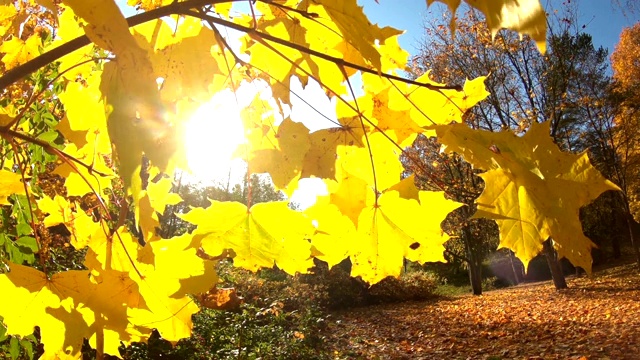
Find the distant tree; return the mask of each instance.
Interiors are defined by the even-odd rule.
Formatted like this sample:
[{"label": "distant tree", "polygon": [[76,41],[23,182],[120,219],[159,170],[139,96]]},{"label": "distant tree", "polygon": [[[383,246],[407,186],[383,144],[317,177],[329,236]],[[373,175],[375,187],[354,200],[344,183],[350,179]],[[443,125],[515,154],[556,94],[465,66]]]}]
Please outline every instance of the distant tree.
[{"label": "distant tree", "polygon": [[[621,34],[620,39],[611,57],[611,65],[613,72],[613,84],[611,88],[611,98],[615,108],[615,132],[614,137],[617,159],[620,166],[618,173],[619,177],[619,183],[623,191],[625,205],[630,215],[627,217],[630,235],[633,241],[638,227],[637,222],[640,218],[640,167],[640,132],[639,128],[640,122],[640,62],[637,55],[640,50],[640,22],[632,27],[624,29]],[[640,251],[637,239],[633,244],[639,268],[640,266]]]},{"label": "distant tree", "polygon": [[[526,131],[532,123],[550,121],[551,135],[560,147],[570,151],[581,151],[593,148],[595,153],[603,154],[602,163],[614,159],[611,138],[611,113],[606,105],[608,79],[605,74],[607,53],[605,49],[594,47],[590,35],[583,33],[577,25],[576,7],[568,5],[550,21],[550,33],[546,55],[538,52],[533,42],[508,33],[499,32],[494,39],[477,12],[470,11],[458,19],[455,38],[451,36],[449,28],[445,25],[448,21],[432,20],[425,25],[426,35],[418,56],[414,57],[413,70],[416,75],[430,71],[434,79],[446,83],[462,84],[464,80],[488,75],[485,83],[490,96],[467,113],[465,119],[469,126],[492,131],[511,129],[517,133]],[[552,244],[549,238],[549,246],[545,246],[545,253],[557,288],[567,287]]]},{"label": "distant tree", "polygon": [[[448,155],[440,153],[440,147],[435,138],[428,138],[424,136],[419,136],[410,148],[406,149],[406,154],[403,158],[403,163],[405,167],[405,175],[414,175],[417,188],[424,190],[445,190],[452,199],[466,205],[450,213],[443,225],[443,229],[448,233],[454,235],[446,244],[445,258],[454,266],[467,268],[473,295],[482,295],[482,264],[488,254],[495,249],[498,243],[498,230],[495,222],[485,219],[470,219],[471,215],[475,212],[475,200],[480,194],[484,186],[483,180],[476,176],[472,167],[457,154]],[[419,164],[414,160],[420,160]]]},{"label": "distant tree", "polygon": [[220,184],[204,185],[201,183],[182,183],[182,174],[177,174],[175,185],[173,191],[177,193],[182,197],[183,201],[175,206],[169,206],[161,218],[161,224],[164,237],[168,238],[174,236],[180,235],[193,229],[193,225],[180,219],[177,215],[188,212],[191,207],[207,207],[210,200],[225,201],[236,201],[247,205],[265,202],[286,200],[284,194],[274,188],[270,180],[263,176],[256,174],[244,177],[244,180],[240,183],[234,184],[233,186]]}]

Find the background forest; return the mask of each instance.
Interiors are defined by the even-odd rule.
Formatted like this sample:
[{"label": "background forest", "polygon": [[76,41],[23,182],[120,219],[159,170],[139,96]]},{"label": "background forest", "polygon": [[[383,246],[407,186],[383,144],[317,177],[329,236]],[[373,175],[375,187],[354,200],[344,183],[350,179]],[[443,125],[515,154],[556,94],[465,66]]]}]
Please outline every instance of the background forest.
[{"label": "background forest", "polygon": [[[117,352],[124,359],[290,359],[393,358],[402,351],[406,358],[422,356],[410,336],[398,339],[389,334],[387,340],[400,345],[389,349],[365,332],[364,316],[385,324],[385,315],[366,315],[367,309],[387,309],[446,308],[462,296],[461,310],[483,314],[490,306],[507,306],[485,292],[514,287],[523,301],[537,302],[536,296],[547,293],[535,283],[553,279],[553,289],[566,289],[567,298],[548,297],[548,303],[587,301],[588,296],[571,293],[572,288],[606,287],[607,291],[629,290],[632,297],[638,292],[636,272],[640,271],[640,110],[640,24],[624,30],[613,53],[592,43],[592,37],[577,22],[579,3],[569,2],[548,17],[546,53],[541,53],[536,42],[515,32],[501,31],[493,35],[482,12],[467,7],[457,11],[455,37],[449,25],[452,15],[426,19],[418,54],[412,57],[403,74],[415,81],[428,74],[431,79],[455,89],[465,87],[465,81],[484,76],[488,97],[462,113],[462,121],[473,129],[497,133],[511,129],[520,138],[535,124],[547,122],[553,142],[565,152],[587,153],[592,165],[622,191],[607,191],[579,211],[583,232],[597,246],[591,252],[595,274],[607,274],[601,282],[583,279],[585,270],[560,257],[552,239],[545,241],[542,253],[525,266],[512,250],[500,248],[500,228],[489,218],[473,217],[485,187],[484,171],[473,166],[457,153],[444,152],[438,138],[427,133],[418,135],[400,154],[402,183],[415,185],[416,191],[445,191],[447,199],[464,205],[452,211],[442,223],[442,230],[451,237],[444,244],[444,262],[403,261],[400,277],[388,276],[371,286],[371,278],[351,276],[358,265],[350,257],[330,265],[311,249],[313,266],[308,274],[295,274],[276,266],[253,271],[233,267],[234,249],[213,257],[199,247],[197,257],[216,264],[218,285],[192,298],[203,308],[193,316],[193,336],[178,341],[164,339],[154,327],[147,342],[122,343]],[[8,109],[19,97],[29,110],[19,125],[33,133],[35,141],[22,143],[19,151],[11,140],[3,136],[1,167],[16,178],[1,177],[0,183],[11,195],[1,199],[0,263],[6,273],[11,264],[25,264],[54,273],[87,269],[86,259],[95,256],[86,248],[75,248],[83,225],[56,222],[41,209],[55,209],[55,204],[36,202],[16,184],[23,163],[31,166],[30,192],[37,198],[75,204],[73,212],[86,213],[90,222],[118,222],[140,247],[148,243],[150,233],[163,239],[208,238],[197,230],[207,221],[194,222],[194,209],[207,208],[213,202],[238,202],[249,208],[256,204],[287,201],[292,193],[282,190],[281,179],[248,171],[239,183],[197,182],[184,172],[164,174],[153,169],[145,155],[139,180],[106,179],[106,204],[94,193],[74,192],[69,180],[80,165],[60,164],[60,149],[69,152],[64,139],[78,133],[67,118],[65,91],[92,79],[69,80],[59,60],[37,70],[21,83],[6,87],[1,102]],[[0,355],[12,359],[34,359],[46,353],[39,327],[29,336],[11,336],[0,323]],[[45,47],[57,41],[46,25],[59,20],[50,10],[44,18],[25,24],[27,31],[38,35]],[[518,358],[524,355],[505,346],[499,350],[474,349],[478,358],[497,359]],[[603,354],[592,355],[591,349],[543,350],[582,359],[619,354],[603,346]],[[12,67],[10,38],[1,44],[3,74]],[[85,359],[111,357],[94,350],[86,338],[80,353]],[[145,196],[162,199],[149,206],[154,219],[141,222]],[[108,171],[112,164],[94,167],[93,162],[86,176]],[[612,2],[635,15],[634,3]],[[105,50],[94,50],[94,59],[107,59],[111,55]],[[469,337],[494,340],[501,335],[483,333]],[[3,130],[15,115],[0,114]],[[48,101],[36,101],[26,93],[33,90]],[[450,326],[451,331],[465,327],[457,317]],[[290,201],[287,209],[301,212],[301,205]],[[143,190],[132,199],[130,189],[137,185]],[[42,6],[56,8],[60,2],[41,1]],[[125,174],[132,165],[123,160],[120,169]],[[499,155],[503,150],[494,145],[490,150]],[[618,305],[602,301],[607,310]],[[46,239],[47,247],[42,249],[40,239]],[[89,184],[95,180],[74,179]],[[624,333],[620,339],[634,336]],[[249,168],[259,168],[256,161]]]}]

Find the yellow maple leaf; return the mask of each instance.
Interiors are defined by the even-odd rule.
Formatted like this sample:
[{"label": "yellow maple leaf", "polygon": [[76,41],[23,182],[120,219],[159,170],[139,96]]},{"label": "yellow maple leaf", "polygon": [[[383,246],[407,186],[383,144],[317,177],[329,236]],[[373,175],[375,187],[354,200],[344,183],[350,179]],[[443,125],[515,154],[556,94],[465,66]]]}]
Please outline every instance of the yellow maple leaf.
[{"label": "yellow maple leaf", "polygon": [[[65,107],[65,120],[57,127],[68,140],[75,143],[78,149],[82,149],[86,144],[90,145],[84,150],[91,153],[107,155],[111,154],[111,142],[108,134],[105,107],[100,89],[101,72],[97,71],[93,71],[86,77],[84,82],[71,82],[67,83],[65,89],[59,96],[60,100]],[[76,133],[84,131],[84,137]]]},{"label": "yellow maple leaf", "polygon": [[156,166],[164,170],[169,163],[169,158],[174,154],[176,133],[168,121],[165,107],[161,101],[152,64],[147,50],[141,47],[129,30],[129,25],[114,1],[103,1],[65,0],[64,3],[71,7],[76,15],[85,21],[83,28],[88,37],[98,46],[113,53],[116,59],[105,64],[100,85],[100,89],[105,99],[109,133],[111,139],[115,146],[120,166],[120,173],[127,187],[133,191],[140,191],[131,187],[133,174],[140,164],[143,153]]},{"label": "yellow maple leaf", "polygon": [[12,4],[4,4],[0,6],[0,35],[4,36],[9,34],[7,33],[13,28],[14,24],[14,19],[18,14],[16,7]]},{"label": "yellow maple leaf", "polygon": [[381,133],[374,133],[368,135],[367,147],[361,148],[356,148],[349,154],[336,160],[336,166],[340,166],[345,172],[362,179],[373,188],[374,186],[380,191],[388,188],[400,181],[400,176],[403,170],[403,167],[399,159],[400,151],[391,140],[386,137]]},{"label": "yellow maple leaf", "polygon": [[415,184],[415,174],[413,174],[403,179],[399,182],[390,187],[387,191],[397,191],[400,197],[406,199],[412,199],[420,201],[420,192]]},{"label": "yellow maple leaf", "polygon": [[364,13],[362,7],[358,5],[355,0],[312,0],[323,6],[330,17],[336,25],[347,42],[359,51],[366,60],[376,69],[381,69],[381,55],[374,46],[375,42],[384,43],[389,37],[401,34],[403,32],[389,27],[381,28],[376,25],[371,24]]},{"label": "yellow maple leaf", "polygon": [[[443,254],[445,249],[443,244],[451,237],[441,229],[441,223],[450,212],[464,205],[464,204],[447,199],[444,192],[424,191],[419,191],[419,198],[417,202],[407,198],[409,202],[408,206],[403,209],[408,212],[415,212],[415,216],[422,220],[414,220],[410,223],[402,223],[402,221],[408,221],[408,219],[398,219],[397,224],[403,228],[407,233],[416,234],[417,241],[411,244],[405,257],[409,260],[421,263],[441,261],[445,261]],[[401,200],[403,194],[399,194]],[[419,202],[419,206],[415,205]]]},{"label": "yellow maple leaf", "polygon": [[374,123],[376,127],[375,131],[383,132],[395,140],[398,145],[403,148],[411,146],[417,135],[424,130],[411,119],[409,109],[397,111],[389,107],[389,93],[396,90],[390,84],[382,89],[376,89],[376,92],[370,94],[373,101],[372,106],[366,106],[365,115]]},{"label": "yellow maple leaf", "polygon": [[[73,81],[79,76],[83,76],[90,73],[95,64],[89,60],[93,58],[94,50],[93,45],[87,45],[60,58],[60,67],[63,77]],[[76,20],[76,15],[72,9],[61,4],[62,13],[58,18],[59,27],[57,28],[55,40],[46,49],[50,50],[60,46],[80,36],[84,35],[84,31],[80,22]]]},{"label": "yellow maple leaf", "polygon": [[132,57],[137,57],[132,53],[140,49],[136,45],[133,37],[130,33],[128,24],[121,12],[115,1],[87,0],[64,0],[63,3],[71,8],[76,15],[84,20],[83,29],[92,42],[104,49],[119,54],[131,54]]},{"label": "yellow maple leaf", "polygon": [[6,170],[0,169],[0,205],[9,205],[8,197],[13,194],[18,193],[24,193],[24,186],[21,175]]},{"label": "yellow maple leaf", "polygon": [[197,250],[190,246],[192,239],[191,235],[168,239],[164,239],[147,244],[140,250],[136,266],[140,272],[129,272],[132,279],[138,284],[141,295],[144,299],[145,306],[128,310],[129,320],[134,327],[151,335],[151,329],[157,329],[163,338],[174,343],[183,338],[190,336],[193,327],[192,316],[200,309],[187,294],[195,294],[204,292],[216,284],[217,280],[213,262],[204,260],[197,255]]},{"label": "yellow maple leaf", "polygon": [[[92,324],[86,333],[86,337],[92,347],[97,349],[99,335],[102,339],[104,353],[116,356],[120,354],[118,349],[122,343],[127,344],[146,340],[150,334],[141,332],[130,322],[129,309],[138,308],[146,308],[146,303],[136,282],[132,280],[129,274],[113,270],[103,270],[99,272],[93,270],[88,277],[90,284],[83,284],[82,294],[75,298],[76,308],[83,316],[87,324]],[[59,314],[64,318],[65,314]]]},{"label": "yellow maple leaf", "polygon": [[[307,85],[310,75],[318,79],[332,92],[336,94],[345,94],[345,88],[342,83],[344,79],[343,75],[329,62],[285,46],[270,42],[262,43],[248,36],[244,40],[244,51],[250,53],[252,65],[263,71],[268,71],[268,75],[264,74],[260,76],[271,85],[274,99],[285,104],[290,104],[291,77],[295,76],[299,79],[303,87]],[[336,57],[348,56],[346,52],[341,51],[340,46],[348,46],[356,52],[354,48],[345,43],[340,31],[332,21],[326,21],[330,18],[325,8],[313,2],[292,2],[289,6],[301,12],[285,11],[281,8],[272,4],[259,2],[255,8],[263,14],[258,20],[257,27],[259,31],[264,32],[302,47]],[[347,73],[350,75],[354,72],[349,68]],[[304,14],[314,14],[308,17]]]},{"label": "yellow maple leaf", "polygon": [[76,148],[84,148],[88,143],[87,138],[87,131],[80,130],[78,131],[72,129],[68,119],[65,115],[58,123],[55,127],[55,130],[62,134],[65,140],[76,145]]},{"label": "yellow maple leaf", "polygon": [[145,280],[157,281],[163,292],[174,298],[180,298],[190,294],[197,294],[205,292],[218,282],[213,261],[203,259],[197,255],[198,249],[193,246],[193,237],[190,233],[168,239],[163,239],[149,243],[139,250],[137,261],[143,264],[151,264],[152,267],[145,268],[140,272],[145,272]]},{"label": "yellow maple leaf", "polygon": [[165,177],[156,182],[151,182],[147,185],[147,189],[139,193],[141,197],[136,203],[136,217],[141,229],[143,237],[146,242],[158,240],[155,229],[160,227],[160,222],[157,214],[163,214],[167,205],[175,205],[181,202],[182,198],[178,194],[169,192],[173,185],[171,179]]},{"label": "yellow maple leaf", "polygon": [[220,48],[213,30],[203,26],[199,18],[187,18],[182,20],[175,27],[167,25],[166,21],[160,20],[143,24],[134,28],[134,34],[138,43],[142,48],[147,50],[155,75],[163,79],[161,97],[168,101],[173,101],[187,97],[200,101],[206,101],[211,98],[213,91],[218,91],[228,80],[228,75],[224,60],[224,55],[216,56]]},{"label": "yellow maple leaf", "polygon": [[51,227],[60,224],[64,224],[67,229],[71,234],[71,244],[77,249],[81,249],[85,247],[92,236],[97,232],[102,230],[99,223],[93,221],[92,217],[86,213],[76,204],[72,210],[71,203],[61,196],[56,195],[53,199],[47,196],[37,200],[38,209],[47,215],[44,220],[44,226]]},{"label": "yellow maple leaf", "polygon": [[[191,299],[183,294],[194,291],[203,291],[211,287],[216,279],[212,263],[198,258],[195,249],[190,249],[187,257],[180,251],[189,243],[190,238],[175,242],[171,242],[155,249],[157,255],[147,267],[143,278],[136,272],[126,272],[114,270],[70,271],[55,274],[49,278],[44,273],[32,268],[9,263],[10,272],[0,275],[0,285],[10,298],[0,300],[0,312],[10,334],[25,336],[31,333],[36,325],[40,327],[42,339],[46,344],[44,359],[79,358],[84,337],[95,347],[98,343],[98,337],[102,338],[105,353],[117,355],[121,342],[127,344],[148,339],[153,329],[157,329],[167,339],[174,342],[190,335],[192,326],[191,317],[198,309]],[[177,271],[173,259],[175,255],[187,265]],[[158,269],[159,275],[154,274],[154,269]]]},{"label": "yellow maple leaf", "polygon": [[357,225],[359,216],[361,212],[365,207],[367,203],[367,197],[373,193],[372,188],[362,179],[344,172],[340,180],[341,181],[325,180],[329,194],[330,203],[335,205],[340,209],[341,213],[350,218],[355,225]]},{"label": "yellow maple leaf", "polygon": [[300,176],[304,158],[311,146],[309,142],[309,131],[304,124],[294,122],[287,118],[274,130],[275,134],[267,137],[262,138],[258,144],[252,143],[252,148],[245,159],[247,160],[249,169],[254,173],[269,172],[275,186],[280,189],[286,190],[291,193],[297,180]]},{"label": "yellow maple leaf", "polygon": [[396,70],[406,70],[409,54],[407,51],[401,48],[398,42],[398,36],[390,36],[385,40],[380,42],[376,47],[381,56],[381,70],[383,73],[392,72],[396,72]]},{"label": "yellow maple leaf", "polygon": [[443,253],[444,249],[443,243],[450,237],[440,229],[440,224],[448,213],[463,204],[444,199],[443,193],[431,193],[420,191],[421,202],[401,198],[397,191],[388,191],[381,195],[375,203],[370,203],[361,213],[358,220],[358,237],[356,237],[352,257],[352,276],[360,276],[364,280],[370,283],[376,283],[388,276],[398,277],[401,272],[404,257],[423,263],[429,261],[444,261]]},{"label": "yellow maple leaf", "polygon": [[107,100],[107,106],[109,110],[108,123],[109,136],[115,146],[121,176],[129,189],[134,192],[140,189],[132,189],[132,182],[136,172],[140,168],[143,154],[150,160],[153,165],[165,170],[169,164],[171,156],[175,153],[176,141],[179,135],[166,118],[167,115],[160,100],[155,81],[149,81],[150,76],[145,76],[146,71],[151,74],[150,68],[133,60],[131,64],[110,62],[105,65],[101,85],[101,89]]},{"label": "yellow maple leaf", "polygon": [[69,358],[77,358],[81,355],[80,351],[83,339],[88,331],[89,325],[77,311],[73,299],[80,296],[81,292],[90,286],[88,278],[88,271],[70,271],[54,274],[50,279],[43,273],[33,268],[16,264],[8,263],[11,271],[0,275],[0,286],[3,290],[3,296],[0,300],[0,314],[4,319],[8,334],[26,336],[34,332],[35,325],[40,327],[41,341],[47,344],[42,359]]},{"label": "yellow maple leaf", "polygon": [[[408,102],[404,96],[393,93],[390,102],[400,102],[401,106],[409,106],[410,115],[414,122],[420,126],[427,128],[437,124],[448,124],[452,122],[462,122],[462,116],[469,109],[489,95],[484,85],[484,81],[486,77],[482,76],[475,79],[466,81],[462,90],[450,89],[434,90],[423,86],[415,85],[408,86],[406,94],[411,102]],[[445,85],[434,82],[430,78],[430,73],[428,72],[415,80],[418,82],[439,86]],[[430,136],[432,133],[426,131],[426,136]],[[399,105],[393,104],[393,108]]]},{"label": "yellow maple leaf", "polygon": [[4,63],[7,70],[11,69],[23,64],[39,55],[39,47],[43,44],[38,34],[34,34],[24,41],[14,35],[10,40],[2,42],[0,45],[0,53],[5,53],[1,60]]},{"label": "yellow maple leaf", "polygon": [[175,0],[128,0],[127,3],[128,5],[147,11],[171,4]]},{"label": "yellow maple leaf", "polygon": [[[111,187],[111,181],[114,175],[107,163],[105,158],[107,155],[96,152],[89,144],[79,150],[75,144],[72,143],[65,145],[64,152],[69,155],[89,166],[91,170],[79,165],[64,162],[55,169],[54,173],[64,177],[68,196],[81,196],[94,191],[100,195],[104,189]],[[101,172],[97,174],[95,171]]]},{"label": "yellow maple leaf", "polygon": [[88,269],[102,271],[108,271],[113,270],[127,273],[132,272],[141,272],[140,264],[136,261],[142,246],[133,238],[129,232],[122,228],[118,229],[115,233],[111,234],[101,228],[95,232],[88,243],[89,248],[85,257],[84,264]]},{"label": "yellow maple leaf", "polygon": [[317,131],[310,134],[309,139],[310,147],[305,155],[304,162],[301,173],[301,177],[309,177],[313,176],[326,179],[337,179],[342,177],[340,168],[336,168],[336,162],[347,157],[358,148],[363,148],[364,144],[363,139],[364,133],[360,118],[358,117],[348,117],[338,119],[341,126]]},{"label": "yellow maple leaf", "polygon": [[[546,49],[546,30],[547,26],[546,17],[546,12],[538,0],[465,0],[466,3],[484,13],[488,27],[491,31],[493,37],[501,28],[505,28],[517,31],[522,34],[528,34],[535,40],[541,52],[544,53]],[[427,6],[437,1],[448,5],[454,15],[462,0],[427,0]],[[454,31],[456,17],[452,16],[450,27]]]},{"label": "yellow maple leaf", "polygon": [[352,253],[353,245],[353,239],[357,236],[355,224],[350,218],[343,214],[337,206],[328,202],[329,197],[319,197],[316,203],[304,212],[313,222],[316,229],[315,233],[312,238],[312,244],[318,253],[314,257],[327,262],[329,269],[346,258]]},{"label": "yellow maple leaf", "polygon": [[290,209],[287,202],[278,202],[262,203],[254,205],[249,209],[241,203],[212,201],[211,205],[206,208],[194,208],[189,213],[179,216],[184,220],[197,225],[194,235],[202,236],[202,249],[211,256],[219,256],[226,248],[235,251],[234,265],[253,271],[263,268],[271,268],[274,264],[289,274],[305,273],[313,266],[309,239],[314,231],[311,221],[298,212]]},{"label": "yellow maple leaf", "polygon": [[446,151],[459,153],[475,167],[490,170],[481,175],[487,185],[477,201],[478,210],[475,216],[495,219],[500,229],[500,246],[512,249],[525,265],[541,251],[543,242],[551,237],[559,254],[587,271],[591,271],[591,248],[595,246],[588,238],[583,235],[579,219],[579,210],[607,190],[620,190],[617,186],[604,178],[590,163],[586,153],[576,154],[562,152],[553,142],[549,134],[549,122],[534,125],[524,136],[520,137],[508,131],[497,133],[473,130],[462,124],[435,127],[440,140],[446,147]]},{"label": "yellow maple leaf", "polygon": [[[218,280],[212,263],[197,256],[197,250],[191,246],[191,235],[170,239],[158,240],[141,246],[126,230],[121,228],[113,235],[106,234],[101,238],[97,236],[90,242],[84,264],[88,268],[101,274],[112,271],[125,273],[137,286],[141,305],[126,310],[131,329],[126,331],[146,339],[155,327],[167,340],[174,342],[191,334],[192,325],[191,316],[200,309],[186,294],[200,293],[209,289]],[[176,263],[181,264],[180,269],[176,268]]]}]

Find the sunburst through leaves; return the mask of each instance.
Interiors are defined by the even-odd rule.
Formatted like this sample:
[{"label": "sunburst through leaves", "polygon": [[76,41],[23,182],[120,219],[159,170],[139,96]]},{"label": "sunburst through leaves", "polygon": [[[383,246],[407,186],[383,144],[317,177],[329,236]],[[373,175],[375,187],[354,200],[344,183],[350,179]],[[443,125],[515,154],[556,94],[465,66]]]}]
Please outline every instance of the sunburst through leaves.
[{"label": "sunburst through leaves", "polygon": [[[402,180],[401,154],[418,134],[432,134],[460,128],[468,110],[488,96],[481,78],[450,86],[432,81],[428,74],[413,81],[399,77],[408,64],[408,53],[398,46],[399,30],[370,23],[356,0],[252,1],[245,10],[227,2],[199,0],[169,1],[128,1],[142,12],[126,20],[115,1],[17,1],[0,4],[0,32],[3,36],[1,85],[7,99],[0,110],[2,157],[0,205],[8,207],[17,240],[39,244],[31,256],[2,261],[10,271],[0,274],[0,314],[9,334],[25,336],[38,326],[45,346],[44,359],[78,358],[85,338],[102,359],[107,354],[118,356],[118,344],[147,340],[154,329],[172,343],[191,334],[191,316],[200,309],[191,295],[208,292],[218,282],[213,266],[218,259],[231,256],[235,266],[253,270],[276,265],[290,274],[309,272],[315,257],[334,265],[349,257],[353,265],[352,274],[372,283],[400,274],[404,258],[419,262],[443,261],[443,244],[449,237],[440,226],[447,214],[460,206],[443,191],[418,191],[413,181]],[[180,216],[195,226],[194,232],[166,239],[159,230],[162,213],[183,199],[171,192],[173,172],[186,166],[197,174],[224,176],[230,156],[246,162],[249,173],[268,173],[278,189],[291,196],[303,181],[321,182],[327,190],[308,210],[296,212],[285,201],[257,205],[215,201]],[[575,195],[572,211],[609,186],[601,183],[591,192],[583,173],[590,172],[585,158],[573,162],[531,164],[517,160],[492,157],[501,167],[486,173],[487,189],[480,205],[486,213],[496,200],[518,205],[512,197],[490,197],[509,176],[566,177],[584,186],[562,188],[590,190],[589,196]],[[538,1],[526,0],[527,7],[507,1],[466,1],[485,12],[492,31],[504,26],[533,35],[543,50],[545,22]],[[313,81],[335,110],[323,127],[311,127],[292,105],[306,102],[291,90],[291,83],[307,86]],[[48,254],[56,246],[68,246],[87,254],[70,269],[53,266]],[[559,241],[561,253],[586,268],[590,261],[583,242]],[[458,142],[464,156],[494,136],[465,129],[473,134]],[[245,84],[265,84],[270,99],[242,95]],[[63,227],[68,240],[57,245],[41,229]],[[41,187],[46,175],[57,180],[55,186]],[[538,231],[548,231],[540,224],[536,217],[530,224]],[[524,260],[534,250],[527,239]],[[519,185],[525,189],[538,183],[532,180]],[[510,213],[493,215],[499,222]],[[454,9],[460,1],[444,1]]]}]

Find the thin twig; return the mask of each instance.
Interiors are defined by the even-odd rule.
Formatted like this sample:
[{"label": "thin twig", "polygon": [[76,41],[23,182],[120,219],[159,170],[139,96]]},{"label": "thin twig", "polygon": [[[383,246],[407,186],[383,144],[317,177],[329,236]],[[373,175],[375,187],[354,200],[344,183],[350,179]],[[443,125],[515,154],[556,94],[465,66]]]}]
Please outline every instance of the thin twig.
[{"label": "thin twig", "polygon": [[9,129],[4,130],[0,129],[0,135],[6,138],[6,136],[13,138],[17,138],[30,143],[41,146],[46,151],[51,154],[56,155],[62,158],[65,158],[87,169],[90,173],[94,173],[101,176],[106,177],[111,176],[101,172],[94,169],[92,165],[88,165],[76,158],[54,147],[47,142],[41,140],[30,136],[26,134]]},{"label": "thin twig", "polygon": [[[357,114],[376,130],[378,131],[397,148],[399,149],[401,153],[406,153],[404,149],[382,129],[376,124],[363,114],[356,109],[353,105],[341,96],[336,95],[336,97]],[[258,37],[256,40],[257,41],[277,54],[281,57],[289,62],[293,66],[297,68],[301,71],[306,75],[318,82],[321,86],[330,91],[335,92],[321,81],[321,79],[316,78],[310,73],[295,62],[287,57],[279,51],[262,39]],[[445,188],[439,186],[441,190],[446,192]],[[340,64],[335,64],[338,66]]]},{"label": "thin twig", "polygon": [[0,126],[0,131],[11,128],[19,123],[20,119],[24,116],[26,112],[30,107],[30,105],[34,103],[51,85],[63,75],[67,72],[77,67],[93,61],[98,60],[105,59],[103,60],[109,59],[106,57],[96,57],[98,58],[93,58],[83,61],[68,68],[61,72],[47,83],[36,95],[32,94],[23,108],[17,116],[10,122],[3,126]]},{"label": "thin twig", "polygon": [[[82,35],[47,52],[29,61],[6,72],[0,79],[0,89],[4,89],[42,67],[57,60],[66,55],[87,45],[91,44],[91,40],[86,35]],[[196,8],[211,4],[240,1],[242,0],[187,0],[182,2],[175,1],[168,5],[127,18],[129,27],[137,26],[143,23],[182,12],[189,9]]]},{"label": "thin twig", "polygon": [[[204,20],[208,18],[211,22],[243,32],[256,35],[268,40],[346,67],[387,78],[431,89],[453,89],[460,90],[461,86],[438,86],[431,84],[421,83],[394,75],[381,73],[377,69],[372,69],[321,53],[259,31],[248,27],[242,26],[226,20],[195,12],[192,9],[214,4],[238,1],[242,0],[188,0],[181,2],[174,2],[169,5],[135,15],[126,19],[130,28],[149,21],[176,14],[191,16]],[[13,83],[23,78],[32,72],[78,49],[91,43],[90,39],[85,34],[45,53],[7,72],[4,76],[0,77],[0,89],[4,89]]]},{"label": "thin twig", "polygon": [[365,123],[363,119],[364,116],[361,111],[356,97],[355,92],[350,81],[347,73],[344,67],[340,66],[340,71],[342,72],[343,76],[347,83],[350,92],[352,97],[353,97],[357,115],[360,121],[367,148],[369,155],[373,178],[374,192],[375,196],[374,207],[377,208],[378,206],[379,191],[378,190],[377,178],[373,153],[370,142],[369,137],[366,130]]},{"label": "thin twig", "polygon": [[[15,142],[11,139],[6,139],[10,144],[13,149],[14,153],[15,162],[19,165],[20,173],[27,201],[30,217],[30,224],[34,234],[34,237],[39,253],[42,249],[42,244],[34,221],[35,217],[28,190],[27,181],[25,174],[25,169],[28,165],[25,156],[25,163],[23,166],[19,158],[19,150]],[[41,256],[39,259],[44,272],[46,273],[46,258]]]},{"label": "thin twig", "polygon": [[284,46],[294,49],[303,53],[317,57],[340,66],[351,68],[362,72],[380,76],[381,77],[427,88],[433,90],[462,90],[461,85],[455,85],[451,86],[445,85],[436,85],[418,82],[395,75],[382,73],[377,70],[346,61],[343,59],[331,56],[279,38],[229,21],[204,14],[200,14],[191,10],[180,12],[184,15],[196,17],[204,20],[208,19],[212,22],[247,34],[253,38],[258,37],[262,39],[271,41]]}]

